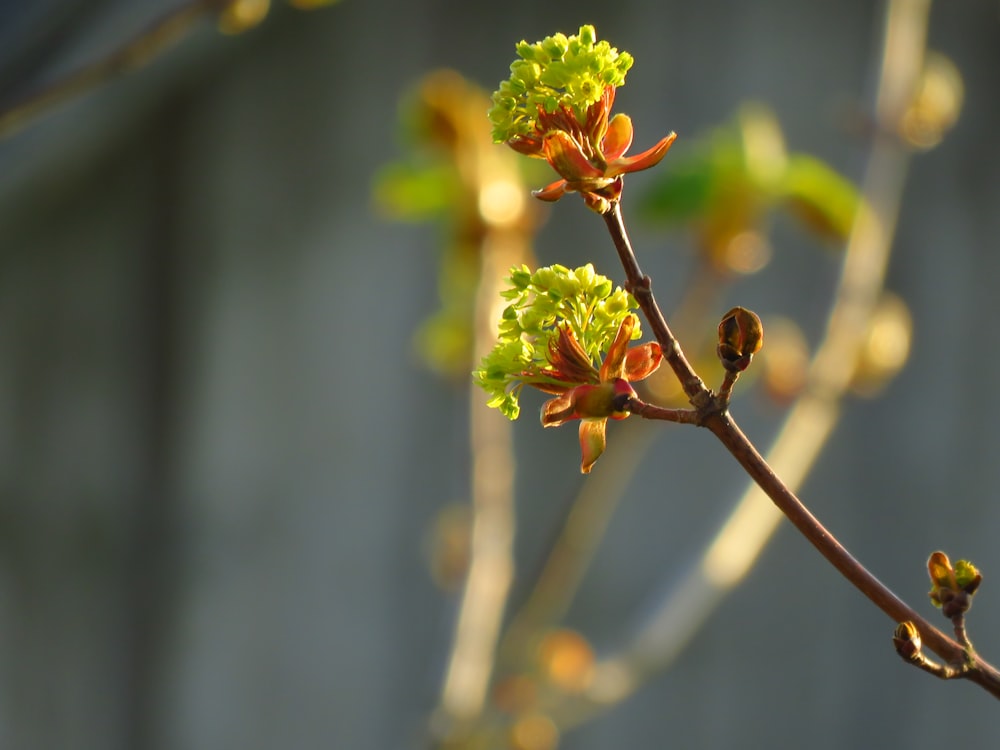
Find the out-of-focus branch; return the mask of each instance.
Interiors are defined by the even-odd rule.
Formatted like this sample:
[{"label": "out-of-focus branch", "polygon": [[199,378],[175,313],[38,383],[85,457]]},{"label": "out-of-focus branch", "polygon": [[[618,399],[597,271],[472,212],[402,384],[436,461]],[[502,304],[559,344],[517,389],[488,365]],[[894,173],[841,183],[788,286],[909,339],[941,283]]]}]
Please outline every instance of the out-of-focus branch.
[{"label": "out-of-focus branch", "polygon": [[547,629],[553,627],[562,619],[576,595],[627,485],[622,479],[632,476],[644,457],[655,429],[650,424],[634,424],[620,431],[574,499],[568,513],[526,600],[516,613],[506,631],[500,648],[499,661],[502,666],[511,667],[533,659],[531,647]]},{"label": "out-of-focus branch", "polygon": [[105,56],[78,69],[52,83],[0,108],[0,138],[8,137],[26,126],[40,115],[85,93],[95,89],[112,78],[143,66],[185,36],[198,22],[211,13],[217,13],[229,0],[195,0],[172,11]]},{"label": "out-of-focus branch", "polygon": [[[515,529],[514,479],[516,474],[510,422],[497,416],[486,404],[478,387],[470,383],[470,413],[469,436],[471,457],[470,500],[472,514],[468,565],[437,709],[430,724],[433,740],[448,743],[468,732],[482,713],[493,671],[499,632],[513,576],[513,544]],[[476,362],[494,346],[504,301],[500,293],[511,267],[531,260],[531,240],[535,227],[515,153],[495,148],[484,125],[485,96],[455,73],[444,71],[427,77],[418,94],[427,136],[441,148],[458,175],[460,203],[456,208],[455,242],[476,259],[478,283],[473,299],[472,357]]]},{"label": "out-of-focus branch", "polygon": [[[498,419],[482,398],[480,389],[472,384],[470,395],[471,502],[472,516],[469,565],[455,628],[454,638],[441,695],[439,722],[446,717],[449,724],[456,722],[460,725],[474,720],[482,711],[492,671],[500,627],[513,575],[514,499],[515,465],[512,446],[512,426],[507,420]],[[476,298],[474,351],[484,355],[496,339],[495,325],[501,315],[495,303],[500,300],[501,282],[511,265],[508,261],[523,254],[525,248],[510,237],[484,240],[482,271]],[[442,733],[449,734],[454,730],[449,728]]]},{"label": "out-of-focus branch", "polygon": [[[47,112],[79,96],[94,90],[115,77],[142,67],[173,46],[191,32],[195,26],[208,16],[217,18],[220,29],[228,33],[241,32],[260,23],[268,13],[270,0],[192,0],[166,14],[115,49],[102,57],[14,101],[0,106],[0,139],[13,135]],[[291,0],[291,4],[303,10],[328,4],[335,0]]]}]

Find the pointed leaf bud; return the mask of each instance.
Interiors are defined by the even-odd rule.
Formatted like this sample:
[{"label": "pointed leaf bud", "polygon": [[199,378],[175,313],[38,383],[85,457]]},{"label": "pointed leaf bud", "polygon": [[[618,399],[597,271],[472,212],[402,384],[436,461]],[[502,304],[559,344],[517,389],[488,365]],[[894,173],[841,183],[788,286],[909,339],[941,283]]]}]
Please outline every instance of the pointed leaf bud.
[{"label": "pointed leaf bud", "polygon": [[927,564],[928,572],[932,585],[929,595],[934,605],[939,608],[952,599],[957,585],[952,567],[948,557],[944,552],[936,551],[930,555]]},{"label": "pointed leaf bud", "polygon": [[971,607],[973,595],[982,581],[982,577],[978,570],[968,561],[960,560],[953,566],[945,553],[939,551],[933,553],[928,560],[928,570],[932,585],[929,595],[934,605],[940,608],[946,617],[953,618],[963,615]]}]

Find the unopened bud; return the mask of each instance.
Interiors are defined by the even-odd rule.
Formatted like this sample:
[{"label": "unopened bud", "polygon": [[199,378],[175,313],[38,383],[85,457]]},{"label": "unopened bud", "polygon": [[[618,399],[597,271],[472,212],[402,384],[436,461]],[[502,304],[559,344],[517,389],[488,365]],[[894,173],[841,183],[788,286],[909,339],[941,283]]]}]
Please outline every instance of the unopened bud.
[{"label": "unopened bud", "polygon": [[893,643],[898,654],[908,661],[915,661],[920,657],[922,646],[922,641],[919,632],[913,622],[905,621],[898,624],[894,632],[893,639]]},{"label": "unopened bud", "polygon": [[964,96],[964,86],[960,72],[953,62],[939,53],[931,52],[926,55],[925,66],[913,98],[900,123],[901,134],[910,145],[921,150],[930,149],[939,143],[947,131],[953,127],[959,116]]},{"label": "unopened bud", "polygon": [[856,368],[851,381],[852,390],[862,396],[875,396],[899,372],[906,362],[911,349],[913,325],[912,317],[906,304],[897,296],[886,292],[880,299],[869,320],[867,332],[862,343]]},{"label": "unopened bud", "polygon": [[982,576],[973,564],[965,560],[958,560],[953,567],[945,552],[936,551],[928,558],[928,571],[932,584],[932,588],[929,594],[933,604],[941,609],[943,614],[950,619],[963,614],[971,607],[973,595],[981,584]]},{"label": "unopened bud", "polygon": [[231,35],[242,33],[260,24],[268,14],[271,0],[230,0],[222,9],[218,18],[218,28],[222,33]]},{"label": "unopened bud", "polygon": [[748,367],[754,354],[761,349],[763,342],[763,327],[760,319],[754,312],[742,307],[733,307],[722,319],[718,328],[719,341],[717,349],[718,356],[723,366],[730,372],[736,373],[741,372]]}]

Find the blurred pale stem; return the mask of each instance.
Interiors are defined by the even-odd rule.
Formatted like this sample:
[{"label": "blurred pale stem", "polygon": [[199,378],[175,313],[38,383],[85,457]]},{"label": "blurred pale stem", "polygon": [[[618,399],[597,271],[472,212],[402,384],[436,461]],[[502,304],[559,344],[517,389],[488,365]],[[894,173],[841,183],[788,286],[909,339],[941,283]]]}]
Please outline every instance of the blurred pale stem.
[{"label": "blurred pale stem", "polygon": [[529,656],[531,646],[538,634],[562,619],[574,598],[605,533],[608,524],[623,495],[625,484],[621,479],[633,474],[643,457],[657,428],[662,426],[643,423],[631,423],[618,426],[605,454],[581,487],[528,598],[516,614],[504,636],[499,656],[502,666],[508,667]]},{"label": "blurred pale stem", "polygon": [[[434,728],[440,738],[456,737],[472,727],[483,711],[494,667],[501,626],[513,575],[513,544],[515,529],[514,479],[516,471],[510,423],[487,406],[478,387],[470,384],[470,425],[472,530],[469,567],[461,598]],[[526,192],[514,165],[517,155],[495,148],[483,126],[482,109],[470,95],[452,104],[458,135],[453,158],[462,175],[470,213],[474,214],[483,238],[479,248],[480,272],[474,303],[473,360],[478,362],[495,344],[504,301],[500,293],[506,285],[504,279],[512,266],[531,261],[531,237],[535,227],[525,201],[511,199]]]},{"label": "blurred pale stem", "polygon": [[[507,420],[497,418],[495,412],[487,406],[478,387],[472,384],[470,391],[470,447],[472,458],[471,490],[473,514],[470,564],[455,629],[455,636],[441,696],[441,708],[452,719],[462,722],[474,720],[482,710],[493,667],[494,655],[503,613],[513,574],[513,546],[514,530],[513,481],[515,470],[512,448],[512,427]],[[488,352],[496,338],[496,321],[500,319],[502,282],[514,259],[523,257],[523,244],[506,237],[493,237],[484,243],[480,284],[476,297],[474,351],[480,355]]]}]

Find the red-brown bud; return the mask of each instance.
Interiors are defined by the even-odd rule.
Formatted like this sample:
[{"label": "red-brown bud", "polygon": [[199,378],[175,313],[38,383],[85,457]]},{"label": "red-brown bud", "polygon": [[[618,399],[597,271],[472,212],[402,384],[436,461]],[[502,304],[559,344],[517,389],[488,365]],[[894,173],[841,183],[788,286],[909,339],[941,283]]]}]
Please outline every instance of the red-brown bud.
[{"label": "red-brown bud", "polygon": [[718,328],[719,343],[717,349],[718,356],[723,366],[730,372],[736,373],[741,372],[748,367],[754,354],[761,349],[763,342],[763,327],[760,319],[754,312],[742,307],[733,307],[722,319]]}]

